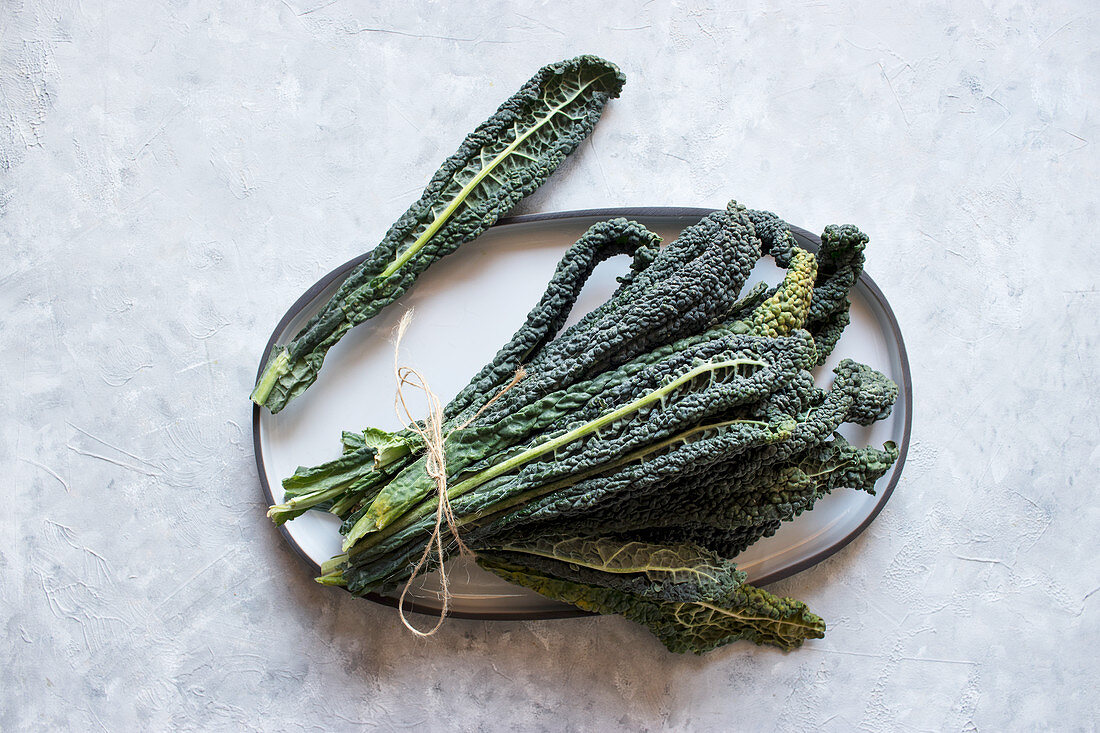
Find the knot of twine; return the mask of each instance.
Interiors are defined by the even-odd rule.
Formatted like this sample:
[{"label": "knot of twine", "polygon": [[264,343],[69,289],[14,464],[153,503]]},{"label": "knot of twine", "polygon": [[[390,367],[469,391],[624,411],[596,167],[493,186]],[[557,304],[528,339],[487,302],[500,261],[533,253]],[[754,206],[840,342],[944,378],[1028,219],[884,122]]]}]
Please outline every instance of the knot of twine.
[{"label": "knot of twine", "polygon": [[[445,436],[443,432],[443,411],[441,402],[418,369],[400,365],[400,344],[412,320],[413,309],[405,312],[394,332],[394,372],[396,380],[395,411],[402,424],[416,433],[424,441],[426,473],[436,484],[438,496],[434,528],[422,554],[415,564],[399,598],[398,609],[400,619],[404,626],[417,636],[424,637],[432,636],[439,630],[448,614],[451,598],[448,579],[444,563],[445,556],[443,540],[444,526],[452,537],[461,556],[471,558],[475,555],[460,537],[456,518],[451,505],[447,484],[445,441],[454,431],[463,430],[526,375],[522,366],[517,370],[510,383],[506,385],[472,416]],[[432,558],[433,550],[438,562],[438,573],[440,578],[442,605],[439,617],[434,626],[426,632],[412,626],[404,614],[405,598],[414,582]],[[406,386],[420,390],[424,393],[429,415],[421,422],[416,421],[406,401],[404,390]]]}]

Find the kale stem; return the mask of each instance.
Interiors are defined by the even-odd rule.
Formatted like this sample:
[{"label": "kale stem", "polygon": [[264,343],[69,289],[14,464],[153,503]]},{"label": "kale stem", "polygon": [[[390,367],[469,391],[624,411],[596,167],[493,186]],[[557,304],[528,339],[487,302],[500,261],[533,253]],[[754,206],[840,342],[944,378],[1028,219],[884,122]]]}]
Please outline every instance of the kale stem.
[{"label": "kale stem", "polygon": [[315,581],[321,584],[331,586],[346,586],[346,580],[344,579],[342,571],[335,571],[335,572],[323,575],[315,578]]},{"label": "kale stem", "polygon": [[851,464],[851,459],[832,467],[812,474],[804,474],[808,478],[816,478],[830,474]]},{"label": "kale stem", "polygon": [[290,361],[289,350],[285,347],[268,362],[250,397],[258,405],[264,405],[272,390],[280,377],[287,373]]},{"label": "kale stem", "polygon": [[364,492],[355,491],[349,490],[346,494],[333,505],[329,511],[333,514],[342,518],[352,511],[362,498]]},{"label": "kale stem", "polygon": [[329,488],[297,496],[282,503],[270,507],[267,514],[277,524],[281,524],[298,516],[303,512],[327,500],[334,499],[344,493],[348,483],[342,483]]}]

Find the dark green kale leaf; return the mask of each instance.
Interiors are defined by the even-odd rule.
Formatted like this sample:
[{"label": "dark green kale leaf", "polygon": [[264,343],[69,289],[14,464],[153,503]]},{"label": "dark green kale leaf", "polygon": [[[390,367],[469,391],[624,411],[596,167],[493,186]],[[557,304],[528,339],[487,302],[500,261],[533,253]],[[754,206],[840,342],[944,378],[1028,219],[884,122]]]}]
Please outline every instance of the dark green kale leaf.
[{"label": "dark green kale leaf", "polygon": [[442,164],[417,202],[392,226],[380,244],[345,279],[328,303],[303,327],[290,344],[275,347],[252,393],[252,400],[276,413],[314,382],[328,350],[352,327],[375,316],[386,306],[401,296],[430,264],[478,236],[544,182],[561,163],[592,131],[608,100],[618,96],[625,79],[616,66],[594,56],[583,56],[546,66],[465,139],[459,150]]},{"label": "dark green kale leaf", "polygon": [[479,564],[508,581],[531,589],[547,597],[574,605],[584,610],[602,614],[617,614],[647,627],[670,651],[703,653],[738,640],[749,640],[759,645],[768,644],[786,650],[798,648],[805,640],[824,637],[825,624],[802,603],[791,598],[779,598],[761,589],[741,583],[720,598],[712,600],[704,596],[691,600],[670,601],[647,598],[604,585],[593,585],[552,576],[523,565],[513,564],[490,555],[479,555]]}]

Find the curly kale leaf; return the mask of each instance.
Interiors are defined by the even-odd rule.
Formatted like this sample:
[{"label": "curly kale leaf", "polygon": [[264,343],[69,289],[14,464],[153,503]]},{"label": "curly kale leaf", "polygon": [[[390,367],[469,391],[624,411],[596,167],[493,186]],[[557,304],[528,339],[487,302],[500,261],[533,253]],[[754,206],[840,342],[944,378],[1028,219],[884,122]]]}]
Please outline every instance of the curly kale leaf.
[{"label": "curly kale leaf", "polygon": [[515,372],[557,334],[567,319],[583,287],[597,265],[610,257],[625,253],[633,258],[630,272],[619,278],[621,288],[626,287],[657,258],[660,237],[637,222],[617,218],[595,224],[575,243],[564,254],[539,302],[529,313],[524,324],[495,356],[447,406],[447,416],[456,415],[464,411],[472,413],[479,409],[511,380]]},{"label": "curly kale leaf", "polygon": [[674,601],[654,600],[603,585],[594,585],[555,577],[529,567],[482,555],[478,564],[508,581],[531,589],[547,597],[574,605],[584,610],[602,614],[617,614],[645,626],[671,651],[679,653],[690,652],[700,654],[738,640],[749,640],[759,645],[768,644],[787,650],[798,648],[805,640],[824,637],[825,624],[801,602],[787,598],[779,598],[761,589],[741,583],[717,600],[701,596],[692,600]]},{"label": "curly kale leaf", "polygon": [[733,563],[689,542],[674,544],[657,544],[604,537],[544,536],[514,542],[479,552],[482,557],[495,558],[579,582],[601,584],[653,600],[680,601],[702,598],[722,599],[745,581],[745,575]]},{"label": "curly kale leaf", "polygon": [[661,250],[654,260],[608,300],[529,357],[526,378],[478,419],[480,423],[490,424],[513,411],[516,405],[527,405],[552,392],[568,388],[652,352],[670,353],[673,342],[699,335],[726,318],[761,252],[743,207],[732,202],[725,210],[712,213],[683,231],[677,239]]},{"label": "curly kale leaf", "polygon": [[814,283],[817,273],[817,261],[813,254],[797,247],[793,253],[784,279],[773,294],[753,311],[748,320],[749,332],[756,335],[774,337],[785,335],[803,327],[811,305]]},{"label": "curly kale leaf", "polygon": [[813,333],[819,354],[818,365],[823,364],[832,351],[850,320],[850,306],[849,293],[863,271],[865,252],[868,237],[852,225],[827,226],[821,237],[822,246],[818,253],[819,269],[806,326]]},{"label": "curly kale leaf", "polygon": [[345,279],[329,302],[303,327],[290,344],[274,348],[252,394],[252,400],[276,413],[314,382],[328,350],[352,327],[371,318],[403,294],[429,265],[479,235],[545,181],[561,162],[590,134],[608,100],[618,96],[625,79],[615,65],[590,55],[545,66],[464,141],[433,177],[419,200],[392,226],[381,243]]},{"label": "curly kale leaf", "polygon": [[[805,318],[805,327],[813,334],[818,350],[818,366],[825,362],[850,320],[850,305],[849,294],[863,270],[868,237],[853,225],[829,225],[821,236],[821,246],[817,254],[817,272],[813,284],[812,300]],[[750,210],[747,214],[762,245],[762,252],[773,256],[780,267],[790,267],[794,255],[799,249],[787,223],[771,212]]]},{"label": "curly kale leaf", "polygon": [[837,489],[846,488],[874,493],[874,484],[897,459],[897,447],[889,442],[882,449],[853,447],[838,433],[830,441],[811,448],[792,459],[762,466],[758,471],[746,476],[733,475],[721,465],[710,465],[706,471],[687,473],[662,486],[658,492],[648,489],[626,501],[608,501],[582,515],[512,530],[516,536],[568,533],[608,536],[647,542],[694,541],[726,557],[734,557],[756,540],[775,531],[780,525],[813,508],[817,500]]}]

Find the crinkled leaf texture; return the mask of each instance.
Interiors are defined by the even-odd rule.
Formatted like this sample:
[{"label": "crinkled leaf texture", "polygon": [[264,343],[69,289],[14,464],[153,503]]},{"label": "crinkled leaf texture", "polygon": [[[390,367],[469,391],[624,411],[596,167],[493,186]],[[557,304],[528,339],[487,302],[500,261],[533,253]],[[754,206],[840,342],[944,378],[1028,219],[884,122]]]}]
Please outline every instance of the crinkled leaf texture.
[{"label": "crinkled leaf texture", "polygon": [[531,589],[545,596],[600,614],[618,614],[645,626],[671,651],[679,653],[690,652],[701,654],[737,640],[748,640],[760,645],[766,644],[789,650],[800,647],[807,638],[823,638],[826,625],[801,602],[787,598],[779,598],[761,589],[741,584],[718,603],[705,599],[690,601],[665,601],[643,598],[614,588],[591,585],[542,574],[527,567],[509,563],[490,554],[479,555],[479,564],[508,581]]},{"label": "crinkled leaf texture", "polygon": [[704,598],[723,598],[743,583],[746,577],[733,563],[692,543],[658,544],[604,537],[542,537],[531,541],[507,544],[491,552],[495,556],[562,577],[570,577],[585,582],[600,582],[643,597],[659,600],[678,600]]},{"label": "crinkled leaf texture", "polygon": [[538,188],[592,131],[608,100],[618,96],[625,79],[616,66],[595,56],[582,56],[543,67],[487,120],[467,136],[460,148],[436,172],[418,201],[402,215],[364,261],[346,277],[328,303],[303,327],[290,344],[274,348],[251,398],[275,413],[315,382],[327,351],[353,326],[370,319],[403,294],[429,265],[480,235],[521,200]]}]

